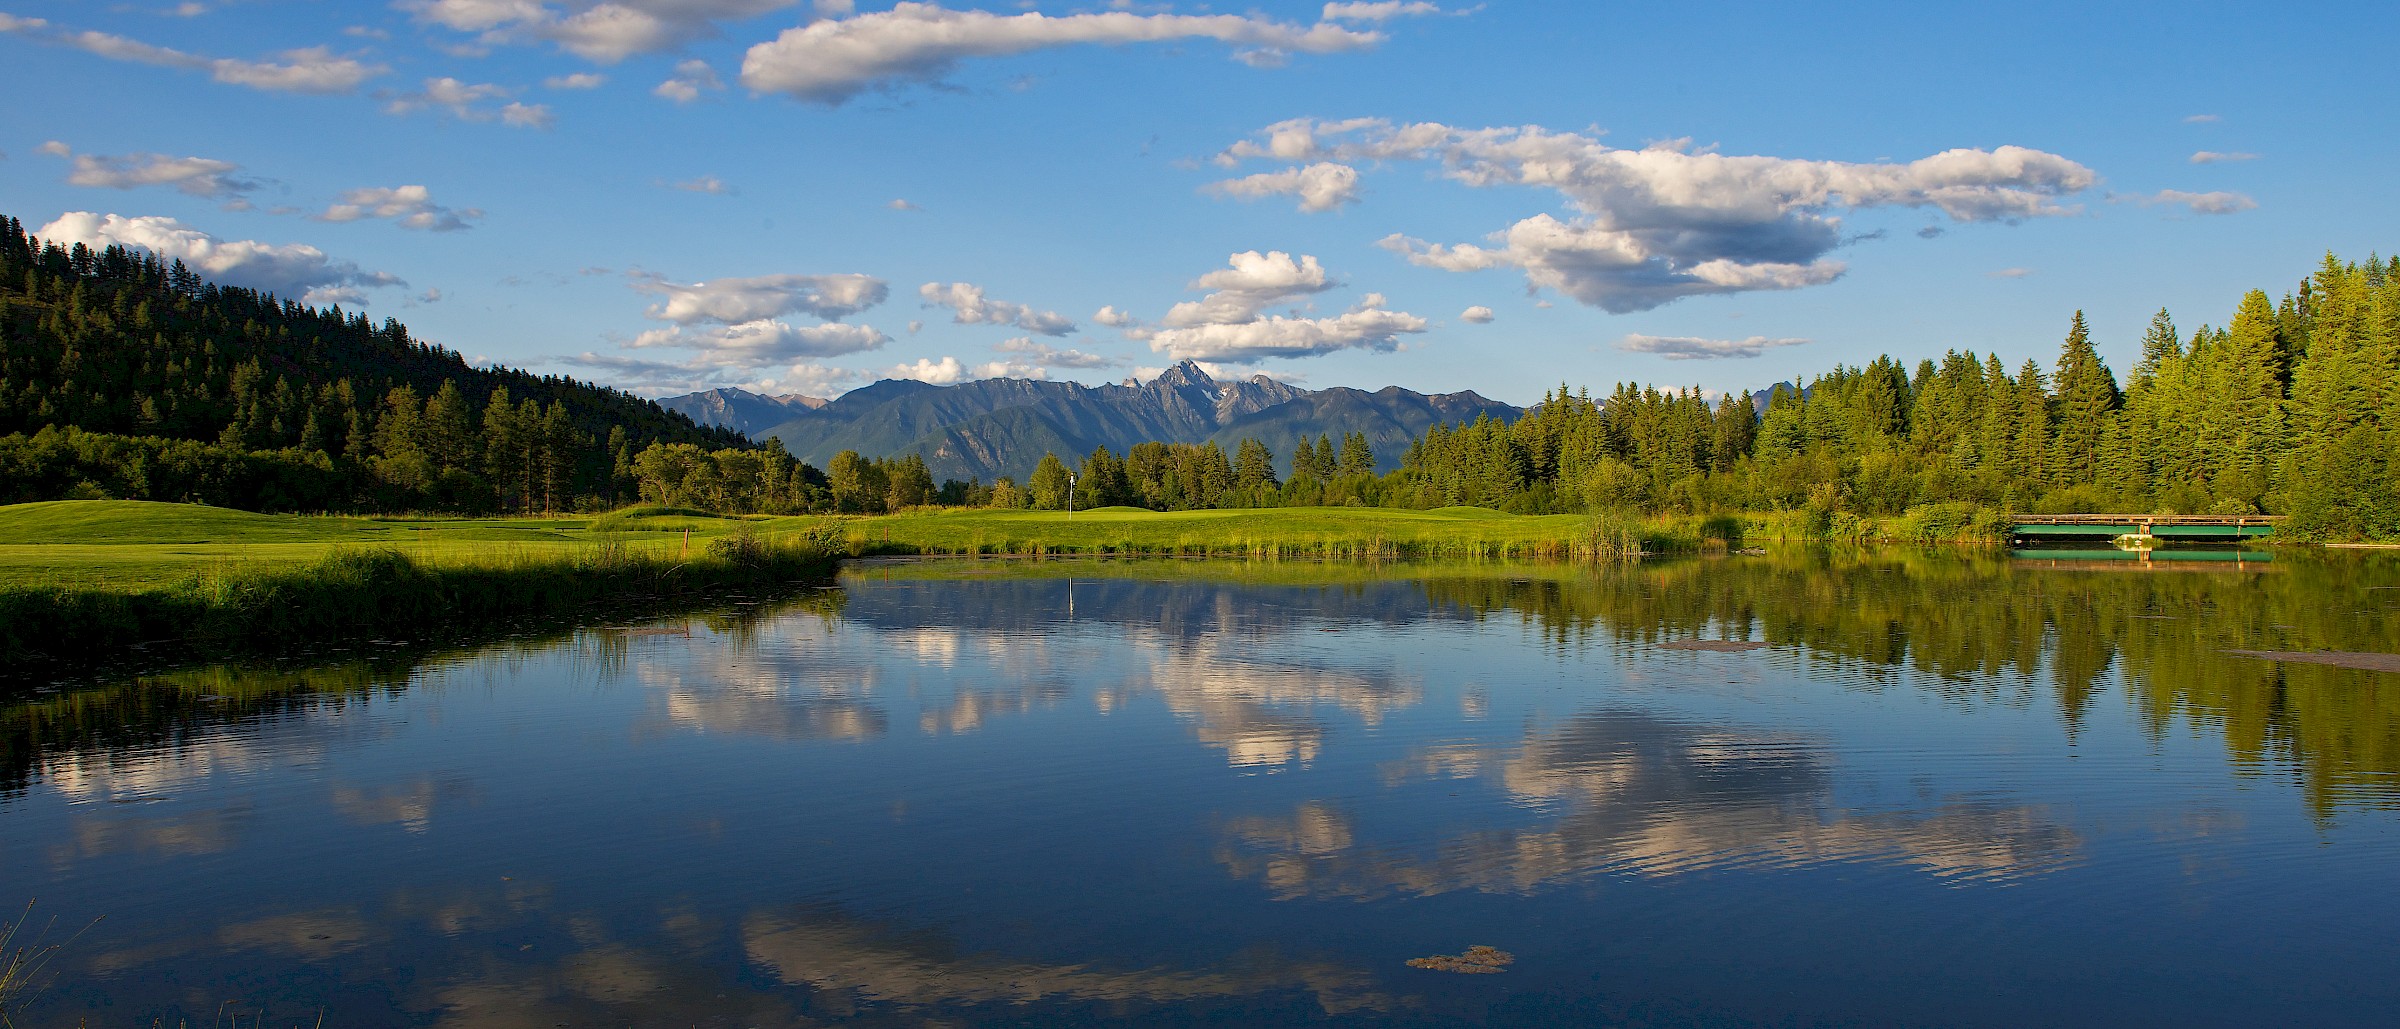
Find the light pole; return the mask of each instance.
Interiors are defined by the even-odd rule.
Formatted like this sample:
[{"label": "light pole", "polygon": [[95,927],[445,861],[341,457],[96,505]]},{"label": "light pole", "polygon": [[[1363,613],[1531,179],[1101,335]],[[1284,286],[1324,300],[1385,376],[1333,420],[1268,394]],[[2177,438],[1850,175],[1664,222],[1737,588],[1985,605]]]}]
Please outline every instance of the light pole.
[{"label": "light pole", "polygon": [[1075,489],[1077,478],[1076,473],[1069,472],[1070,488],[1067,500],[1068,521],[1072,519],[1074,509]]}]

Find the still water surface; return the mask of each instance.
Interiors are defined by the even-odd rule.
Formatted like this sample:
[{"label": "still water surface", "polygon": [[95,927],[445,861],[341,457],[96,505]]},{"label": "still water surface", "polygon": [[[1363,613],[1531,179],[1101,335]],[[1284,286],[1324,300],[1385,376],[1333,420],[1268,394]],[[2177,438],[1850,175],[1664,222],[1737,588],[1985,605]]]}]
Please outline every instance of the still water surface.
[{"label": "still water surface", "polygon": [[[2391,1025],[2400,989],[2400,674],[2230,656],[2228,648],[2400,652],[2400,563],[2371,556],[2176,565],[1881,552],[1586,567],[1049,562],[868,563],[797,599],[453,654],[396,653],[306,669],[202,669],[0,706],[0,900],[59,921],[57,977],[17,1024],[135,1026],[264,1016],[271,1024],[501,1026],[606,1025]],[[1457,975],[1404,964],[1478,944],[1516,956],[1500,975]]]}]

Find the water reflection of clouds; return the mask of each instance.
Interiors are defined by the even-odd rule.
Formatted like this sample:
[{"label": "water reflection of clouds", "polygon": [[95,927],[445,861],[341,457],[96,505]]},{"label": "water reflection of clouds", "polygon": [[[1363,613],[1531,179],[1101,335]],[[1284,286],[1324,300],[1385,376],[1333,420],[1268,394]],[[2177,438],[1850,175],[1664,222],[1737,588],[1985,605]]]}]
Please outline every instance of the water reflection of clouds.
[{"label": "water reflection of clouds", "polygon": [[181,811],[165,814],[138,812],[119,815],[74,816],[70,824],[71,845],[53,846],[51,853],[54,863],[65,865],[72,861],[119,853],[147,853],[169,856],[184,856],[227,852],[237,845],[241,832],[253,823],[257,814],[254,806],[245,802],[195,811]]},{"label": "water reflection of clouds", "polygon": [[471,780],[455,775],[435,776],[427,775],[404,784],[369,786],[341,786],[332,790],[332,803],[346,818],[363,825],[393,824],[412,834],[422,834],[429,830],[436,807],[480,801],[480,791]]},{"label": "water reflection of clouds", "polygon": [[124,803],[163,799],[181,791],[199,787],[214,776],[253,773],[272,767],[279,755],[288,758],[294,751],[287,741],[271,750],[251,736],[219,728],[194,740],[180,741],[129,753],[77,749],[45,755],[38,768],[38,777],[71,803],[113,802]]},{"label": "water reflection of clouds", "polygon": [[[1378,624],[1403,624],[1430,616],[1423,592],[1404,582],[1340,589],[1129,580],[854,581],[843,621],[868,631],[872,654],[855,654],[853,660],[897,659],[970,677],[947,700],[928,703],[918,713],[925,733],[969,732],[996,716],[1038,710],[1073,698],[1078,684],[1114,668],[1122,678],[1093,692],[1093,703],[1105,714],[1142,695],[1157,695],[1205,746],[1222,751],[1233,767],[1258,769],[1311,764],[1320,756],[1331,728],[1321,711],[1340,711],[1369,727],[1423,700],[1422,686],[1388,669],[1346,668],[1315,659],[1310,649],[1282,645],[1304,627],[1312,644],[1320,622],[1340,622],[1367,633]],[[1069,595],[1079,588],[1081,619],[1069,621]]]},{"label": "water reflection of clouds", "polygon": [[[756,735],[791,741],[869,739],[887,734],[893,716],[884,694],[892,683],[906,682],[919,702],[918,729],[933,735],[973,732],[994,718],[1055,706],[1074,695],[1071,678],[1056,671],[1056,656],[1047,641],[1037,638],[996,638],[929,626],[903,630],[869,629],[851,634],[817,632],[736,653],[720,650],[686,651],[634,664],[635,679],[660,695],[653,724],[688,730]],[[917,673],[938,669],[952,687],[947,696],[924,694]]]},{"label": "water reflection of clouds", "polygon": [[871,666],[829,674],[808,661],[806,671],[759,657],[740,657],[714,651],[683,656],[675,663],[645,661],[635,665],[635,679],[656,692],[655,716],[648,725],[690,731],[761,736],[785,741],[860,740],[881,736],[888,730],[889,717],[882,707],[866,700],[876,681]]},{"label": "water reflection of clouds", "polygon": [[742,936],[749,958],[786,982],[825,991],[846,991],[861,1001],[917,1006],[1084,1001],[1172,1003],[1241,998],[1286,989],[1310,993],[1327,1014],[1390,1009],[1393,999],[1373,990],[1374,978],[1359,970],[1324,963],[1251,961],[1221,970],[1193,971],[1163,968],[1115,970],[1083,964],[1052,964],[992,955],[959,955],[898,937],[872,924],[836,917],[800,918],[760,915],[746,921]]},{"label": "water reflection of clouds", "polygon": [[1238,768],[1312,764],[1321,751],[1328,727],[1314,712],[1324,707],[1348,713],[1369,728],[1380,724],[1389,714],[1422,702],[1423,686],[1388,670],[1378,672],[1257,659],[1246,654],[1257,649],[1245,642],[1217,635],[1180,640],[1132,632],[1126,642],[1146,652],[1147,662],[1133,686],[1155,692],[1175,715],[1194,724],[1199,741],[1225,752],[1229,764]]},{"label": "water reflection of clouds", "polygon": [[1966,798],[1911,810],[1866,812],[1841,808],[1832,797],[1830,762],[1820,749],[1797,737],[1731,731],[1629,712],[1592,712],[1549,731],[1531,731],[1515,748],[1432,747],[1386,773],[1388,784],[1418,778],[1489,778],[1521,804],[1560,816],[1536,827],[1466,831],[1442,840],[1431,855],[1360,843],[1361,829],[1346,812],[1325,803],[1304,804],[1291,815],[1230,820],[1222,828],[1218,858],[1233,874],[1260,881],[1281,898],[1428,895],[1461,890],[1525,893],[1596,872],[1659,878],[1738,866],[1766,867],[1858,862],[1902,865],[1958,882],[2002,882],[2051,871],[2078,858],[2083,841],[2039,808]]},{"label": "water reflection of clouds", "polygon": [[[1047,1008],[1067,1012],[1081,1004],[1238,1007],[1263,997],[1308,998],[1329,1015],[1390,1010],[1415,1002],[1387,995],[1365,969],[1313,960],[1289,960],[1263,950],[1242,951],[1213,966],[1125,968],[966,950],[942,933],[857,918],[835,909],[763,909],[715,914],[677,906],[648,915],[564,909],[548,888],[513,883],[423,892],[395,891],[363,907],[320,908],[266,915],[167,940],[109,948],[77,956],[89,977],[148,983],[169,1000],[203,1012],[246,991],[232,984],[309,974],[301,970],[408,966],[408,976],[365,982],[326,1002],[356,1020],[466,1027],[584,1024],[811,1025],[811,1018],[895,1018],[905,1025],[1000,1004],[1020,1017]],[[428,955],[415,941],[426,931],[471,939]],[[197,959],[221,959],[224,982],[212,983],[188,966]],[[172,986],[153,974],[170,966],[182,970]]]}]

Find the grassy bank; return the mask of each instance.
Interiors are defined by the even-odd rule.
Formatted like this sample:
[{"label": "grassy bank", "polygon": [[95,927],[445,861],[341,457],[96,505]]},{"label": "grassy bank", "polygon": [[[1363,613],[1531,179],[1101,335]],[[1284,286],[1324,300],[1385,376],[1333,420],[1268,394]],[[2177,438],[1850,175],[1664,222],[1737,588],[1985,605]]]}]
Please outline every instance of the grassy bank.
[{"label": "grassy bank", "polygon": [[267,515],[196,506],[122,501],[83,501],[0,506],[0,660],[60,664],[137,653],[148,659],[282,649],[351,639],[439,635],[459,626],[555,617],[566,611],[657,600],[690,599],[823,573],[842,555],[1065,555],[1434,560],[1467,559],[1602,560],[1806,541],[1973,541],[1991,534],[1995,514],[1927,509],[1897,519],[1869,520],[1797,512],[1717,516],[1616,514],[1523,516],[1466,507],[1428,511],[1348,507],[1162,512],[1119,507],[1074,513],[978,509],[930,509],[873,517],[723,517],[686,509],[638,508],[587,518],[442,519]]},{"label": "grassy bank", "polygon": [[0,661],[24,675],[75,668],[131,654],[152,661],[302,649],[370,638],[436,639],[543,622],[607,607],[717,598],[728,591],[786,584],[831,573],[834,556],[823,537],[738,531],[720,532],[691,549],[599,539],[540,548],[502,545],[413,553],[390,545],[324,544],[316,556],[249,560],[219,558],[199,571],[141,583],[78,581],[70,564],[0,585]]},{"label": "grassy bank", "polygon": [[1030,555],[1203,556],[1343,558],[1583,558],[1619,556],[1630,552],[1698,549],[1701,534],[1660,520],[1614,520],[1581,515],[1520,516],[1467,507],[1424,511],[1369,508],[1301,508],[1159,512],[1130,508],[1107,508],[1076,513],[977,509],[933,510],[846,520],[840,525],[854,553],[903,553],[949,555]]},{"label": "grassy bank", "polygon": [[1207,556],[1436,559],[1474,558],[1611,559],[1640,554],[1680,554],[1780,543],[1998,543],[2006,539],[2008,521],[1996,511],[1963,505],[1936,505],[1881,519],[1802,511],[1701,515],[1613,513],[1523,516],[1470,507],[1424,511],[1372,508],[1300,508],[1163,512],[1117,507],[1077,513],[975,509],[930,510],[842,520],[840,526],[852,554]]}]

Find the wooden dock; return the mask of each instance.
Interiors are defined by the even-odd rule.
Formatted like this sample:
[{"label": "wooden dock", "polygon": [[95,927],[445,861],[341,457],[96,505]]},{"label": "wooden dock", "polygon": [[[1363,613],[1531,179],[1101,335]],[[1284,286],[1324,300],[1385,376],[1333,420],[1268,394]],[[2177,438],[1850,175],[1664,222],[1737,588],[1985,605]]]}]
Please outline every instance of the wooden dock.
[{"label": "wooden dock", "polygon": [[2269,536],[2284,517],[2264,515],[2149,515],[2125,514],[2018,515],[2012,527],[2012,534],[2019,537],[2112,537],[2126,535],[2197,541],[2223,540],[2228,541]]}]

